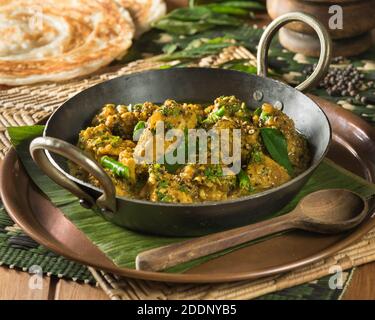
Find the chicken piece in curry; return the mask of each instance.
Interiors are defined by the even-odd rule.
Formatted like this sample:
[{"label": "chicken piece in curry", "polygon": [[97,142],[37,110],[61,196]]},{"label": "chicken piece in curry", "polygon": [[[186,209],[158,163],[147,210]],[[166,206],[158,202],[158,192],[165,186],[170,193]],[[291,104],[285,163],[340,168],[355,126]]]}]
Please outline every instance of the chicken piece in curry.
[{"label": "chicken piece in curry", "polygon": [[[180,103],[173,100],[167,100],[159,105],[149,102],[133,105],[120,105],[106,104],[92,121],[92,125],[79,133],[78,147],[100,164],[111,178],[115,186],[117,195],[156,202],[181,203],[189,203],[211,201],[222,201],[252,195],[282,185],[308,168],[311,157],[307,140],[295,128],[293,120],[281,111],[266,103],[254,111],[243,102],[233,96],[223,96],[216,99],[212,104]],[[218,132],[223,129],[236,130],[240,133],[239,170],[233,171],[231,164],[220,160],[213,163],[212,146],[213,142],[208,137],[206,162],[191,161],[190,149],[185,154],[184,163],[170,165],[157,159],[165,158],[166,150],[174,143],[186,150],[191,137],[191,129]],[[164,132],[173,129],[177,129],[185,133],[180,142],[173,140],[158,142],[156,137],[157,125],[162,122]],[[97,180],[71,163],[71,173],[77,177],[100,188]],[[151,146],[151,162],[140,161],[136,155],[142,154],[147,146]],[[231,145],[234,134],[230,134],[226,137]],[[219,140],[224,138],[219,134]]]}]

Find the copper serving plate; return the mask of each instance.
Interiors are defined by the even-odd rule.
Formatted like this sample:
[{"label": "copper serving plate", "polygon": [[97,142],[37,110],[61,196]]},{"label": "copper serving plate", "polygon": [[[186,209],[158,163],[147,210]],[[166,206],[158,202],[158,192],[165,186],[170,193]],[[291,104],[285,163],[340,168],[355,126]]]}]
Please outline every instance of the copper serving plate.
[{"label": "copper serving plate", "polygon": [[[159,281],[196,283],[223,282],[253,279],[285,272],[308,264],[331,255],[358,240],[370,230],[375,227],[375,219],[371,217],[374,212],[374,203],[367,219],[356,229],[348,233],[333,236],[311,234],[306,232],[291,232],[238,250],[207,262],[191,269],[187,273],[177,274],[139,271],[132,269],[120,268],[116,266],[94,245],[57,209],[41,194],[25,172],[18,159],[15,151],[11,150],[7,155],[3,164],[0,181],[1,195],[5,206],[13,220],[31,237],[53,251],[75,261],[124,276],[134,278]],[[333,130],[333,142],[328,157],[344,167],[372,182],[375,182],[375,129],[363,120],[351,113],[333,104],[319,98],[312,97],[320,105],[329,117]]]}]

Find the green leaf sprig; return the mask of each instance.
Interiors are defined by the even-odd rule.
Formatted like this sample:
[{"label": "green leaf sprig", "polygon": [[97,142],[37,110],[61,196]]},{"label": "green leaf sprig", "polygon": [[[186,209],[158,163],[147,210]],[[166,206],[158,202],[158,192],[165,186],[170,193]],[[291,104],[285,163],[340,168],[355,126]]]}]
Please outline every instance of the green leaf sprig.
[{"label": "green leaf sprig", "polygon": [[260,133],[261,131],[261,136],[268,152],[275,161],[285,168],[290,176],[293,176],[294,172],[293,167],[289,159],[287,147],[287,143],[285,138],[281,131],[275,128],[261,128]]},{"label": "green leaf sprig", "polygon": [[212,29],[218,26],[228,26],[237,27],[243,25],[244,19],[254,15],[253,10],[264,10],[264,5],[255,1],[230,1],[209,3],[201,4],[196,1],[189,1],[189,7],[176,9],[161,19],[155,22],[153,25],[156,29],[162,30],[171,34],[184,35],[193,35],[206,30]]}]

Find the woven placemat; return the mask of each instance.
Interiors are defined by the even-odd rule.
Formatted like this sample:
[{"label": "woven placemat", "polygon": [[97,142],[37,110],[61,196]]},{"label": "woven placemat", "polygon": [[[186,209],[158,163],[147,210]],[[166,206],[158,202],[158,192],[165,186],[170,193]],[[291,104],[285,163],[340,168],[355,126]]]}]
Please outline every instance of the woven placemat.
[{"label": "woven placemat", "polygon": [[69,260],[50,251],[27,236],[23,232],[10,218],[6,212],[2,204],[0,204],[0,265],[4,265],[10,268],[15,268],[27,271],[36,265],[44,270],[46,275],[53,275],[61,278],[63,277],[74,280],[80,280],[89,283],[96,283],[87,267]]},{"label": "woven placemat", "polygon": [[[344,290],[332,290],[328,287],[330,268],[336,264],[344,270],[348,270],[358,265],[370,262],[375,260],[375,231],[370,233],[360,242],[328,259],[325,259],[314,264],[276,277],[268,278],[257,281],[248,281],[226,284],[202,285],[177,285],[128,279],[120,277],[86,267],[57,256],[35,243],[22,233],[20,229],[11,222],[4,210],[0,210],[0,264],[27,270],[33,264],[43,264],[43,270],[49,274],[89,282],[97,281],[110,298],[115,299],[249,299],[262,296],[266,299],[338,299]],[[93,85],[122,75],[160,67],[166,65],[153,58],[134,62],[122,67],[114,67],[85,79],[79,79],[65,83],[20,87],[0,91],[0,157],[4,157],[10,146],[5,128],[9,126],[30,125],[46,117],[62,103],[77,93]],[[198,66],[215,67],[233,59],[249,59],[254,61],[254,55],[244,48],[232,46],[225,49],[218,55],[207,57],[198,62]],[[349,282],[352,271],[343,273],[343,289]]]}]

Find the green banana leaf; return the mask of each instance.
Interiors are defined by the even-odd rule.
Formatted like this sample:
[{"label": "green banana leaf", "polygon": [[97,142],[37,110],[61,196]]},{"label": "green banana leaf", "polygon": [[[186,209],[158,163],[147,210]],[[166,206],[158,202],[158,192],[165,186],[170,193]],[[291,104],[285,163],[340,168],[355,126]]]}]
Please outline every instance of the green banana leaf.
[{"label": "green banana leaf", "polygon": [[[29,144],[32,139],[42,134],[43,126],[31,126],[27,127],[8,127],[8,133],[21,161],[32,180],[51,201],[57,207],[111,260],[120,267],[135,268],[135,258],[140,252],[183,240],[182,238],[172,238],[146,235],[128,230],[117,226],[107,221],[94,211],[85,209],[79,205],[77,198],[56,184],[43,174],[33,162],[29,153]],[[305,186],[293,200],[282,210],[274,215],[276,216],[285,213],[293,209],[300,199],[307,194],[321,189],[332,188],[345,188],[356,192],[368,199],[375,194],[375,185],[359,177],[336,165],[331,160],[324,160]],[[249,244],[245,244],[234,248],[168,269],[166,272],[183,272],[206,261],[235,250]]]}]

